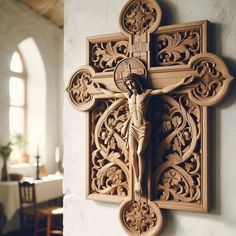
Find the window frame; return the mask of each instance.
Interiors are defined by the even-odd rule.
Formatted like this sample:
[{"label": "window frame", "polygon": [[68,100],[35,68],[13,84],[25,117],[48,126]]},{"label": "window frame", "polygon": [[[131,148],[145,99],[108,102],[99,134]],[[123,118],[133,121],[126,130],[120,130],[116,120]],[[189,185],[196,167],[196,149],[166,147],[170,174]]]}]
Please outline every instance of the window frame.
[{"label": "window frame", "polygon": [[[27,78],[26,65],[23,57],[21,52],[19,48],[17,48],[12,54],[13,57],[13,55],[16,51],[17,52],[20,58],[22,65],[22,72],[15,72],[10,69],[10,67],[9,66],[10,71],[9,78],[9,83],[11,77],[16,77],[22,80],[23,80],[24,86],[24,105],[22,106],[16,105],[12,105],[10,100],[9,102],[9,108],[13,107],[14,108],[22,108],[23,110],[24,118],[23,127],[23,131],[22,135],[27,135]],[[10,126],[10,118],[9,121],[9,130],[11,133]],[[12,60],[12,57],[11,58],[10,64]],[[9,111],[10,112],[10,108]],[[8,114],[10,115],[10,113]],[[9,91],[10,93],[10,90]]]}]

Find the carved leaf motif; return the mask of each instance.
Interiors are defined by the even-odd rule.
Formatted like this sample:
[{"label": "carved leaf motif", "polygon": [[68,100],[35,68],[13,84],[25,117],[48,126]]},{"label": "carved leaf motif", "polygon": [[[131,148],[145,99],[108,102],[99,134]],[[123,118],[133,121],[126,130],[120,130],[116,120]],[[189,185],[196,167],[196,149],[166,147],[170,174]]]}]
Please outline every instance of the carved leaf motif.
[{"label": "carved leaf motif", "polygon": [[92,193],[108,194],[111,195],[127,196],[128,192],[128,177],[129,173],[128,166],[129,168],[128,157],[128,151],[119,131],[117,127],[119,127],[127,117],[129,115],[127,105],[122,99],[118,100],[111,100],[105,101],[100,101],[96,109],[92,113],[92,119],[93,129],[91,133],[95,133],[92,139],[92,155],[91,178],[91,187]]},{"label": "carved leaf motif", "polygon": [[127,57],[128,57],[129,51],[128,45],[128,41],[120,41],[118,42],[111,42],[97,43],[92,46],[91,55],[92,64],[95,68],[97,72],[102,72],[112,71],[119,62],[123,59]]},{"label": "carved leaf motif", "polygon": [[[177,95],[173,98],[168,96],[164,96],[160,99],[154,99],[152,106],[160,108],[158,119],[153,121],[152,125],[155,136],[153,136],[154,144],[154,157],[153,161],[155,165],[153,172],[153,180],[155,191],[154,193],[155,199],[165,201],[173,201],[190,202],[200,204],[201,194],[201,168],[200,155],[201,151],[200,147],[200,132],[199,127],[200,107],[192,103],[186,95]],[[168,128],[160,129],[158,123],[166,124],[168,120]],[[155,139],[156,135],[161,139]],[[156,114],[152,114],[153,118]]]},{"label": "carved leaf motif", "polygon": [[184,32],[178,32],[171,35],[159,35],[157,40],[158,48],[157,57],[158,65],[166,65],[164,66],[170,65],[187,64],[191,57],[199,53],[200,53],[200,37],[199,32],[195,31],[188,31]]},{"label": "carved leaf motif", "polygon": [[162,179],[164,186],[169,187],[174,186],[178,186],[178,185],[180,182],[182,178],[181,177],[176,171],[172,170],[168,170],[168,171],[164,173],[163,177],[163,181]]}]

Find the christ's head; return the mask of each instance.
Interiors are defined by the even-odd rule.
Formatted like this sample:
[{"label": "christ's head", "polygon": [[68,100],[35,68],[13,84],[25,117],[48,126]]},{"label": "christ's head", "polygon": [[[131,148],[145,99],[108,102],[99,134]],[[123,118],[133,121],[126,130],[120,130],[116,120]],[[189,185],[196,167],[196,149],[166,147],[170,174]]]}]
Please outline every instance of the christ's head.
[{"label": "christ's head", "polygon": [[127,76],[124,80],[124,84],[126,87],[127,88],[129,97],[131,97],[134,93],[135,95],[139,94],[142,94],[145,90],[141,83],[138,79],[137,75],[133,74],[131,74]]}]

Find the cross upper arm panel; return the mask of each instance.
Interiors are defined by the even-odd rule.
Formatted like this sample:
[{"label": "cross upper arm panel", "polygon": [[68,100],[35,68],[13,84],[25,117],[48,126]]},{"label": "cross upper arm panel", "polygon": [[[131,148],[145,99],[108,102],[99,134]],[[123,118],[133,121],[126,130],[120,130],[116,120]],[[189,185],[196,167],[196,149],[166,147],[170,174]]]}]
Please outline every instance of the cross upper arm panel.
[{"label": "cross upper arm panel", "polygon": [[[87,198],[108,202],[122,203],[120,210],[120,216],[121,222],[129,235],[157,235],[160,231],[163,222],[161,208],[205,212],[209,210],[208,187],[209,175],[208,155],[209,123],[208,109],[222,101],[233,79],[224,63],[218,56],[207,52],[207,21],[202,21],[175,25],[159,26],[161,18],[161,10],[156,0],[128,0],[120,15],[121,33],[92,37],[88,38],[88,51],[87,66],[82,67],[73,75],[67,88],[68,96],[77,110],[88,111],[88,173]],[[165,92],[160,96],[155,90]],[[122,94],[118,98],[113,94]],[[105,89],[111,93],[104,93]],[[99,87],[105,88],[103,92]]]}]

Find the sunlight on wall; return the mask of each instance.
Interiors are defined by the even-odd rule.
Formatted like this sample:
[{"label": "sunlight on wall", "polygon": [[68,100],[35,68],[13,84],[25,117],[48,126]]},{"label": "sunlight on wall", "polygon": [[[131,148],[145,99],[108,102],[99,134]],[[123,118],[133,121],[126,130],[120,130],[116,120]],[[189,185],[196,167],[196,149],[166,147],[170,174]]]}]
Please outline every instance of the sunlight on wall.
[{"label": "sunlight on wall", "polygon": [[39,50],[33,38],[28,38],[19,43],[19,48],[21,51],[24,58],[27,74],[27,133],[29,140],[29,154],[34,158],[37,153],[37,147],[39,144],[39,153],[42,158],[41,161],[45,162],[45,151],[46,129],[46,73],[44,64]]}]

